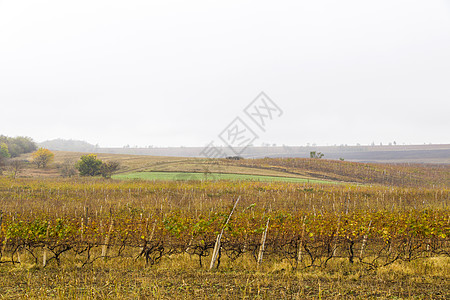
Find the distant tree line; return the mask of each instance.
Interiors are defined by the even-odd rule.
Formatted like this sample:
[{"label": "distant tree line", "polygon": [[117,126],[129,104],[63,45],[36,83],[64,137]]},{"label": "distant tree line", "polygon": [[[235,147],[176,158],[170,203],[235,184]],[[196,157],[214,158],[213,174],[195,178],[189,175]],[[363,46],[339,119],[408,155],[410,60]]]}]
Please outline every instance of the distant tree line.
[{"label": "distant tree line", "polygon": [[0,135],[0,146],[3,149],[7,148],[10,158],[14,158],[19,156],[22,154],[26,153],[30,153],[36,150],[37,146],[35,142],[29,137],[17,136],[19,137],[9,137],[2,135]]},{"label": "distant tree line", "polygon": [[4,170],[8,169],[10,171],[10,175],[14,178],[19,174],[25,163],[25,161],[18,159],[21,154],[28,153],[35,151],[37,147],[32,138],[19,136],[14,138],[0,135],[0,175],[2,175]]}]

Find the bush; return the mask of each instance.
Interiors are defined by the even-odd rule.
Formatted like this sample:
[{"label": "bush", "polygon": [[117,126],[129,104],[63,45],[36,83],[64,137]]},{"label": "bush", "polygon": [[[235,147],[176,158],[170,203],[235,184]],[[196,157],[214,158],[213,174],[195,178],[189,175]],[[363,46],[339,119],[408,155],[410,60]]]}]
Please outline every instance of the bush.
[{"label": "bush", "polygon": [[9,176],[14,179],[22,172],[25,167],[27,162],[25,160],[15,159],[11,159],[7,165],[7,168],[10,174]]},{"label": "bush", "polygon": [[6,159],[11,157],[11,155],[10,155],[8,147],[6,143],[2,143],[0,146],[0,159]]},{"label": "bush", "polygon": [[108,162],[103,162],[101,166],[100,171],[101,175],[105,178],[111,178],[112,174],[120,168],[120,163],[116,161],[110,161]]},{"label": "bush", "polygon": [[2,175],[3,169],[6,165],[7,163],[7,159],[9,159],[11,155],[10,154],[8,148],[8,146],[4,143],[3,142],[0,146],[0,175]]},{"label": "bush", "polygon": [[310,154],[310,158],[317,158],[319,159],[323,157],[324,155],[323,153],[314,151],[311,151]]},{"label": "bush", "polygon": [[77,171],[74,163],[68,160],[66,160],[66,161],[58,166],[58,168],[60,172],[63,177],[69,177],[69,178],[76,175],[77,173]]},{"label": "bush", "polygon": [[75,166],[78,170],[81,176],[93,176],[100,175],[101,171],[102,161],[98,159],[96,155],[92,154],[88,154],[82,156]]}]

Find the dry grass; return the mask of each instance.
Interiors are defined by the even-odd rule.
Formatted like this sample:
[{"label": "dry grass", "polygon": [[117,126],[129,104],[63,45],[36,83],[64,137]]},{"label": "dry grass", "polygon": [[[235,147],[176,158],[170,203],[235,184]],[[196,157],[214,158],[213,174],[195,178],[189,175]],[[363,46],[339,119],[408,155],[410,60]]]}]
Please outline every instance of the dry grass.
[{"label": "dry grass", "polygon": [[196,259],[187,255],[177,255],[164,260],[158,265],[146,268],[142,261],[126,260],[104,262],[100,261],[93,265],[83,268],[67,264],[59,268],[52,264],[45,268],[29,264],[22,264],[13,268],[0,265],[0,294],[3,299],[19,298],[100,299],[114,298],[131,299],[307,299],[448,299],[450,295],[450,278],[448,274],[450,259],[442,257],[422,259],[408,264],[400,262],[376,271],[368,271],[344,261],[335,261],[326,268],[293,270],[288,263],[266,261],[260,269],[256,269],[254,260],[248,257],[229,263],[225,260],[220,269],[211,271],[198,267]]}]

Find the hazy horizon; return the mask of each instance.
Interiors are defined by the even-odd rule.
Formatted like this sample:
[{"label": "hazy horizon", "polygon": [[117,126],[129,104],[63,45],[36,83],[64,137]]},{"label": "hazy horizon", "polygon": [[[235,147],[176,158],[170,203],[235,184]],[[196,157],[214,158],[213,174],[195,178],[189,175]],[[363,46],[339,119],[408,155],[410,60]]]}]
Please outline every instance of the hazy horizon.
[{"label": "hazy horizon", "polygon": [[[450,1],[379,1],[370,3],[358,1],[320,2],[288,1],[228,1],[224,2],[198,1],[73,1],[23,1],[0,1],[0,86],[1,120],[0,134],[11,136],[27,135],[39,142],[58,138],[81,140],[104,147],[143,146],[203,146],[211,141],[221,144],[219,136],[237,116],[256,132],[255,147],[265,143],[298,146],[315,143],[319,146],[347,144],[354,145],[387,144],[394,141],[398,144],[448,144],[450,124]],[[250,121],[244,110],[263,90],[281,110],[263,130]]]},{"label": "hazy horizon", "polygon": [[[302,145],[300,144],[296,145],[284,144],[268,143],[261,141],[260,143],[256,143],[248,146],[257,147],[343,147],[341,146],[347,147],[356,146],[354,147],[365,146],[410,146],[433,145],[449,145],[450,143],[424,143],[420,144],[404,143],[398,143],[395,141],[390,141],[385,143],[379,142],[381,143],[359,144],[361,143],[353,144],[327,144],[323,145],[314,143],[307,143]],[[125,147],[134,148],[177,148],[182,147],[191,148],[201,148],[206,145],[194,145],[190,146],[178,145],[173,146],[157,145],[137,145],[127,144],[120,146],[110,146],[106,145],[94,144],[84,140],[67,139],[61,138],[57,138],[49,140],[41,141],[34,141],[38,144],[58,140],[70,141],[79,142],[85,142],[95,147],[104,148],[127,148]],[[217,147],[229,147],[226,145],[222,145],[218,144]]]}]

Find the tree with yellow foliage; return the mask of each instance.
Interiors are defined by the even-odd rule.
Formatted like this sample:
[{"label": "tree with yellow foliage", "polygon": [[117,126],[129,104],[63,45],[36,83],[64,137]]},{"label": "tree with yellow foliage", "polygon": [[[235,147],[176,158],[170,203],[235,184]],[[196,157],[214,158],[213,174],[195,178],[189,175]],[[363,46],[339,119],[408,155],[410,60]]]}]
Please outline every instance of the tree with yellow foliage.
[{"label": "tree with yellow foliage", "polygon": [[37,151],[32,154],[33,160],[33,161],[37,166],[39,168],[44,168],[48,166],[53,160],[54,159],[54,155],[50,150],[43,148],[39,148]]}]

